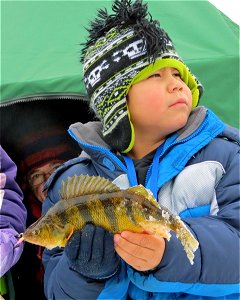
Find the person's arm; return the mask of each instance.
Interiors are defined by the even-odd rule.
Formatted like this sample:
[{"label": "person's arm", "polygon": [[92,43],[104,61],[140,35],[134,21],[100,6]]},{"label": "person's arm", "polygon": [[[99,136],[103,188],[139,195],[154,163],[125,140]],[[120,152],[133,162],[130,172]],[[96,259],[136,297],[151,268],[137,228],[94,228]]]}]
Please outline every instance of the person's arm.
[{"label": "person's arm", "polygon": [[15,180],[16,178],[17,168],[15,164],[3,149],[0,145],[1,170],[0,175],[0,254],[1,258],[0,271],[0,276],[4,275],[19,259],[23,249],[23,244],[15,246],[17,242],[17,236],[25,230],[26,222],[26,209],[22,202],[23,196],[22,192]]},{"label": "person's arm", "polygon": [[216,197],[218,204],[219,210],[216,216],[206,216],[194,218],[187,218],[183,219],[199,242],[199,247],[195,254],[194,265],[190,264],[179,240],[173,233],[170,242],[166,242],[166,248],[161,262],[156,271],[146,275],[131,268],[129,270],[129,274],[131,281],[141,288],[152,292],[187,293],[187,294],[218,297],[239,292],[239,211],[239,190],[239,153],[236,146],[236,150],[234,155],[227,154],[227,163],[225,167],[225,174],[220,181],[216,189]]},{"label": "person's arm", "polygon": [[70,267],[69,261],[66,256],[64,251],[59,249],[51,250],[46,250],[45,248],[43,255],[43,262],[45,270],[44,281],[44,288],[45,294],[48,299],[96,299],[101,292],[103,288],[105,283],[102,281],[87,280],[84,276],[82,276],[77,272],[73,271]]},{"label": "person's arm", "polygon": [[[118,272],[120,260],[114,249],[112,236],[101,228],[89,224],[81,231],[76,231],[70,239],[64,249],[60,248],[55,248],[51,250],[44,249],[43,258],[43,262],[45,270],[44,281],[44,288],[46,297],[50,299],[97,299],[99,294],[101,293],[105,285],[106,280],[113,277]],[[47,196],[43,204],[42,213],[45,214],[59,199],[59,189],[62,181],[73,173],[69,169],[58,178],[54,180],[54,184],[49,188]]]}]

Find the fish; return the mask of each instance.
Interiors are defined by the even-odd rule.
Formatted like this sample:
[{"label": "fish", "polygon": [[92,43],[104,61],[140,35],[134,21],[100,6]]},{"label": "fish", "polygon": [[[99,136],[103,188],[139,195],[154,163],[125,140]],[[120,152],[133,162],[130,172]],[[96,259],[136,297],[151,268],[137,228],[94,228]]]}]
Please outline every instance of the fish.
[{"label": "fish", "polygon": [[78,230],[82,230],[87,223],[91,223],[104,229],[114,234],[125,231],[140,232],[150,232],[165,238],[169,241],[171,236],[171,231],[175,232],[181,243],[191,264],[193,264],[194,254],[199,245],[198,241],[184,223],[179,216],[175,215],[165,208],[160,205],[154,197],[150,190],[141,185],[137,185],[126,189],[121,189],[109,180],[103,177],[98,176],[80,175],[75,175],[63,181],[59,192],[60,196],[60,200],[48,210],[46,214],[40,218],[26,229],[20,236],[19,243],[24,241],[51,249],[57,247],[65,247],[68,241],[74,232]]}]

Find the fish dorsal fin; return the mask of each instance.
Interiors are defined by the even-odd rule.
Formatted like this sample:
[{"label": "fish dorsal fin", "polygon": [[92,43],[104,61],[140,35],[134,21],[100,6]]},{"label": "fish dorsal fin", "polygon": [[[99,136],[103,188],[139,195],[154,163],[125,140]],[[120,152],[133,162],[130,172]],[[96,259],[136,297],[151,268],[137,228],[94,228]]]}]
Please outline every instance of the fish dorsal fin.
[{"label": "fish dorsal fin", "polygon": [[131,187],[126,190],[127,192],[139,195],[144,197],[145,198],[154,205],[154,206],[159,207],[157,200],[155,199],[151,191],[147,189],[142,185],[139,185]]},{"label": "fish dorsal fin", "polygon": [[120,191],[119,187],[118,187],[110,181],[108,179],[98,176],[81,175],[79,176],[75,175],[71,177],[68,177],[66,181],[62,181],[62,187],[61,185],[60,195],[62,199],[66,199],[75,198],[84,195],[95,194],[100,193],[98,194]]}]

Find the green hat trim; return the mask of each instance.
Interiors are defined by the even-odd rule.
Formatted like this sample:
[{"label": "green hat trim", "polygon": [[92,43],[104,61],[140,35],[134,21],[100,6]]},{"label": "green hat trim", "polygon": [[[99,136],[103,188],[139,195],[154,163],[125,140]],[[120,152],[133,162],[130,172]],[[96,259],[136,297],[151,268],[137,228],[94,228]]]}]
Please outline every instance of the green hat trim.
[{"label": "green hat trim", "polygon": [[135,140],[135,132],[134,127],[131,121],[130,116],[129,109],[128,112],[128,117],[131,128],[131,140],[129,145],[128,148],[121,152],[123,153],[127,153],[133,148]]},{"label": "green hat trim", "polygon": [[192,108],[194,108],[197,106],[199,99],[199,94],[198,85],[196,81],[191,73],[185,64],[180,61],[176,59],[170,58],[159,58],[153,63],[149,65],[143,69],[134,77],[133,78],[130,85],[129,84],[129,88],[133,85],[147,78],[153,73],[160,69],[164,68],[165,67],[170,67],[174,68],[178,70],[180,74],[182,79],[185,83],[190,89],[192,94]]}]

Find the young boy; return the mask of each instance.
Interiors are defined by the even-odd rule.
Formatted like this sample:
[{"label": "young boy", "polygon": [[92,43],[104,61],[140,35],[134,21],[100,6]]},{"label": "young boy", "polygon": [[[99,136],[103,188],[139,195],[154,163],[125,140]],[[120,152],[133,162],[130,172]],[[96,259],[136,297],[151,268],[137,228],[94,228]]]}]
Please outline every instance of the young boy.
[{"label": "young boy", "polygon": [[101,122],[77,123],[71,126],[69,132],[79,144],[83,151],[81,156],[64,164],[48,182],[48,195],[43,205],[43,214],[59,200],[59,191],[62,182],[70,176],[82,174],[97,175],[110,179],[121,188],[141,184],[150,189],[159,203],[180,216],[199,242],[199,247],[195,254],[194,264],[190,265],[177,237],[173,233],[169,242],[163,238],[150,233],[123,232],[113,236],[99,227],[89,224],[80,232],[75,232],[64,249],[45,250],[43,258],[45,269],[45,292],[48,299],[199,299],[211,297],[238,299],[239,283],[239,148],[238,131],[223,124],[215,114],[204,107],[198,107],[198,102],[202,92],[202,86],[177,54],[169,37],[157,22],[147,18],[148,14],[146,4],[124,0],[113,2],[113,14],[109,16],[105,10],[99,11],[99,18],[91,23],[89,39],[83,51],[84,79],[91,107]]}]

